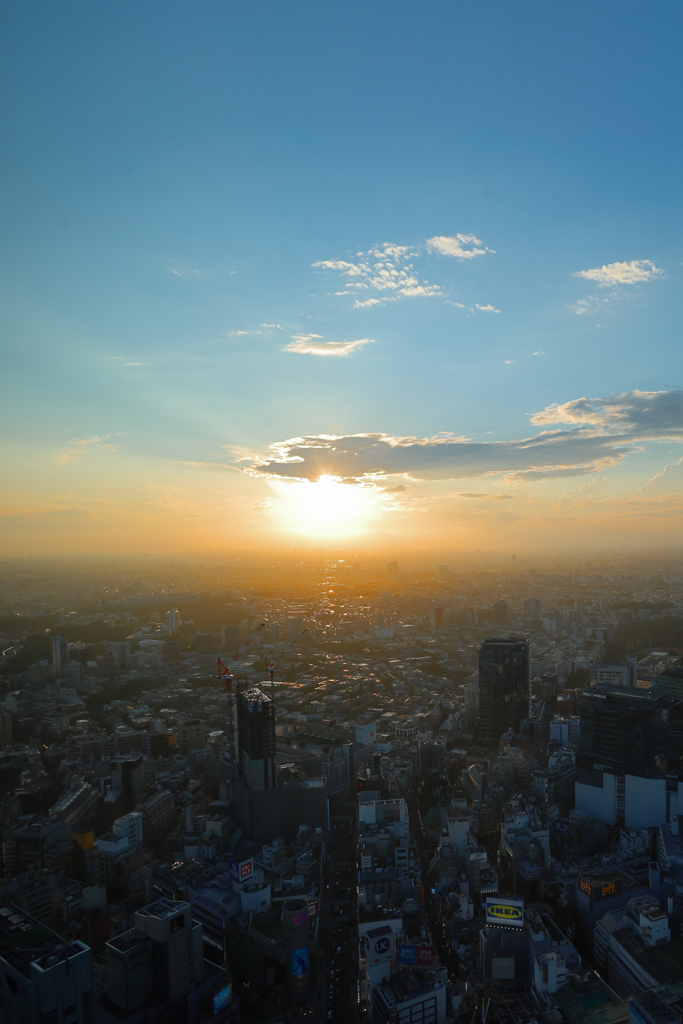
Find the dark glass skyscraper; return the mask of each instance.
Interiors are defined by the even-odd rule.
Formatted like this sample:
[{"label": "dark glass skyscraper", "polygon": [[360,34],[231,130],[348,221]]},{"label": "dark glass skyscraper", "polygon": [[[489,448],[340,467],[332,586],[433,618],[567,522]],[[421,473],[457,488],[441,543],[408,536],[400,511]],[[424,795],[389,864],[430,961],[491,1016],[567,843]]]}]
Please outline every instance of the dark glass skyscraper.
[{"label": "dark glass skyscraper", "polygon": [[239,776],[251,791],[260,791],[276,788],[276,747],[274,706],[272,700],[256,686],[239,694],[237,702],[238,749]]},{"label": "dark glass skyscraper", "polygon": [[479,741],[486,746],[496,746],[502,734],[511,729],[518,732],[521,720],[528,715],[529,689],[529,640],[517,637],[483,639],[479,649]]}]

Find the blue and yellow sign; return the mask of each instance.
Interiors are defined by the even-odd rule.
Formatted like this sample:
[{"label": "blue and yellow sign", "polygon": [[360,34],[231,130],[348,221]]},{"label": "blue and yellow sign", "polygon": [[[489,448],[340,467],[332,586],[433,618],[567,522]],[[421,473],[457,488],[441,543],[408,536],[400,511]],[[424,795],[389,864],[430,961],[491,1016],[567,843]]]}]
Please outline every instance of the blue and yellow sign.
[{"label": "blue and yellow sign", "polygon": [[524,906],[523,901],[515,899],[503,899],[496,897],[488,897],[486,901],[486,925],[522,927],[524,922]]}]

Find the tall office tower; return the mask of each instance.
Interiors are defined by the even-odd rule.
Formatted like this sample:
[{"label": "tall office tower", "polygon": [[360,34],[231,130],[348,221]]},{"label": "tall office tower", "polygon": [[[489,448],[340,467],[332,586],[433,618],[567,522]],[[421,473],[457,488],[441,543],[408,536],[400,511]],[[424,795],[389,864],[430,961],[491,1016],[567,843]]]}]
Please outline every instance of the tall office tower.
[{"label": "tall office tower", "polygon": [[112,789],[122,791],[125,795],[125,804],[128,810],[133,810],[138,802],[144,799],[145,786],[144,781],[143,754],[131,752],[125,755],[117,755],[111,762]]},{"label": "tall office tower", "polygon": [[302,616],[295,616],[287,619],[286,627],[288,638],[293,639],[304,629],[304,620]]},{"label": "tall office tower", "polygon": [[502,734],[511,729],[517,733],[521,720],[528,714],[529,694],[529,641],[523,637],[487,638],[479,646],[479,739],[482,744],[496,747]]},{"label": "tall office tower", "polygon": [[240,627],[236,625],[223,625],[221,628],[221,649],[225,651],[237,645],[241,639],[241,635]]},{"label": "tall office tower", "polygon": [[180,623],[180,614],[178,609],[174,609],[166,612],[165,617],[165,621],[166,625],[172,632],[176,632],[178,630]]},{"label": "tall office tower", "polygon": [[65,638],[57,636],[52,638],[52,658],[56,671],[57,677],[61,677],[65,667],[69,660],[68,642]]},{"label": "tall office tower", "polygon": [[281,628],[279,623],[275,622],[271,622],[266,635],[266,641],[269,643],[279,643],[281,639]]},{"label": "tall office tower", "polygon": [[180,722],[177,727],[178,747],[178,751],[181,755],[186,756],[192,751],[199,749],[205,746],[205,730],[203,721],[197,718],[193,718]]},{"label": "tall office tower", "polygon": [[508,611],[506,602],[502,599],[494,603],[494,618],[496,623],[507,623],[508,619]]},{"label": "tall office tower", "polygon": [[580,698],[580,733],[575,794],[577,809],[608,824],[614,824],[621,818],[630,829],[654,827],[676,819],[683,809],[683,700],[665,695],[656,689],[644,690],[603,685],[596,685],[582,691]]},{"label": "tall office tower", "polygon": [[540,618],[541,608],[541,601],[537,598],[529,598],[524,601],[524,617],[527,619],[536,619]]},{"label": "tall office tower", "polygon": [[107,969],[108,999],[121,1009],[130,1012],[146,1004],[153,997],[167,1004],[176,1004],[200,984],[204,977],[202,926],[192,921],[191,908],[188,903],[160,899],[136,912],[134,928],[105,943],[105,954]]},{"label": "tall office tower", "polygon": [[94,991],[92,971],[92,954],[90,948],[79,940],[65,940],[32,916],[11,903],[3,902],[0,906],[0,1019],[4,1022],[21,1022],[25,1024],[91,1024],[94,1019]]},{"label": "tall office tower", "polygon": [[5,711],[1,711],[0,714],[0,748],[4,749],[12,743],[12,715]]},{"label": "tall office tower", "polygon": [[111,654],[115,661],[117,666],[122,668],[130,666],[131,652],[131,645],[129,641],[122,641],[112,643],[110,648]]},{"label": "tall office tower", "polygon": [[310,991],[309,924],[307,899],[293,898],[283,904],[282,919],[287,959],[287,984],[288,1002],[295,1005],[304,1001]]},{"label": "tall office tower", "polygon": [[238,747],[238,764],[240,777],[252,792],[276,788],[276,750],[274,705],[270,698],[257,687],[252,688],[239,694],[237,703]]}]

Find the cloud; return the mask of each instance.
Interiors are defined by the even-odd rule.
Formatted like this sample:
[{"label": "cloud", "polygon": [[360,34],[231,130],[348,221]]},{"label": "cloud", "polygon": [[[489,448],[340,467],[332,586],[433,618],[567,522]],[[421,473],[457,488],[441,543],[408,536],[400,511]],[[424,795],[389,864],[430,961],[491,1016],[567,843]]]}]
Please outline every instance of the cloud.
[{"label": "cloud", "polygon": [[464,438],[442,437],[429,438],[395,437],[379,433],[341,436],[323,435],[294,438],[271,445],[269,457],[246,471],[275,477],[315,480],[324,475],[334,476],[349,482],[378,481],[390,476],[402,476],[418,480],[462,479],[500,473],[516,473],[519,480],[528,474],[546,477],[553,475],[593,472],[624,457],[633,447],[614,438],[579,429],[548,432],[518,441],[474,442]]},{"label": "cloud", "polygon": [[282,350],[288,352],[319,356],[328,356],[345,357],[368,344],[373,343],[374,339],[367,338],[341,342],[325,341],[321,335],[315,334],[297,334],[292,336],[292,341]]},{"label": "cloud", "polygon": [[472,259],[495,251],[484,246],[481,240],[474,235],[462,234],[457,234],[453,236],[435,236],[427,240],[426,244],[429,251],[446,256],[461,259]]},{"label": "cloud", "polygon": [[440,287],[419,279],[410,260],[419,254],[414,248],[384,242],[366,252],[356,252],[354,260],[321,260],[314,263],[312,267],[338,272],[344,279],[345,292],[339,293],[356,295],[360,291],[375,292],[367,298],[357,296],[355,306],[360,308],[383,304],[403,298],[430,297],[442,294]]},{"label": "cloud", "polygon": [[92,451],[96,451],[107,454],[115,452],[119,446],[106,443],[112,435],[108,434],[101,436],[95,436],[79,439],[74,439],[57,453],[52,456],[55,462],[61,466],[71,461],[79,461],[88,453]]},{"label": "cloud", "polygon": [[460,497],[476,499],[503,500],[514,500],[514,496],[509,494],[492,494],[485,492],[458,492],[455,496]]},{"label": "cloud", "polygon": [[550,405],[531,417],[531,422],[537,425],[572,424],[603,428],[634,439],[683,438],[683,391],[676,389],[656,392],[632,391],[602,398],[580,398],[561,404]]},{"label": "cloud", "polygon": [[[642,442],[666,439],[683,440],[683,389],[654,392],[634,391],[601,398],[583,398],[549,406],[530,417],[533,425],[557,427],[520,440],[477,442],[447,434],[424,438],[391,436],[380,432],[349,435],[310,435],[272,443],[268,455],[243,472],[285,479],[316,480],[325,474],[352,483],[367,482],[378,483],[395,476],[424,481],[472,478],[504,473],[511,483],[594,474],[617,463],[631,453],[642,450]],[[464,492],[464,496],[479,496],[481,492]]]},{"label": "cloud", "polygon": [[573,276],[596,282],[599,287],[613,287],[619,285],[631,285],[650,281],[663,276],[664,272],[649,260],[636,260],[628,262],[618,262],[587,270],[575,272]]},{"label": "cloud", "polygon": [[476,309],[483,311],[488,311],[496,313],[502,312],[491,304],[485,305],[476,304]]}]

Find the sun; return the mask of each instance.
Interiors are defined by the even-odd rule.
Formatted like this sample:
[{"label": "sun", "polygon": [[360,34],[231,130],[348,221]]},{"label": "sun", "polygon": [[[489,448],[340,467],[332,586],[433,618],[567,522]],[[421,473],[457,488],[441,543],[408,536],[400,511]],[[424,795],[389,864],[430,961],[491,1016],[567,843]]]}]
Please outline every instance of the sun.
[{"label": "sun", "polygon": [[366,532],[379,511],[376,494],[373,488],[343,483],[337,478],[330,476],[321,476],[316,482],[301,481],[291,482],[271,480],[270,484],[278,495],[271,507],[282,530],[291,534],[320,539],[346,538],[360,535]]}]

